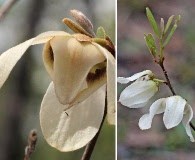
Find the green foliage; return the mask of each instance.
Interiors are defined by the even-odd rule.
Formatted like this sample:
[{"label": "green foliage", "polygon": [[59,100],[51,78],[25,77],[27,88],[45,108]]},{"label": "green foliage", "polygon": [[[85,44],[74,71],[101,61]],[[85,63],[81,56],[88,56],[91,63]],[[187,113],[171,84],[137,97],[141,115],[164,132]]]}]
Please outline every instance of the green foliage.
[{"label": "green foliage", "polygon": [[157,37],[160,38],[160,35],[158,27],[153,15],[149,8],[147,6],[146,10],[146,14],[151,25]]},{"label": "green foliage", "polygon": [[165,38],[166,34],[170,27],[174,18],[174,15],[171,16],[168,20],[166,26],[164,26],[164,20],[165,19],[161,18],[160,25],[160,33],[157,24],[152,13],[148,7],[146,9],[146,14],[151,25],[155,33],[158,38],[159,48],[159,53],[157,50],[156,44],[154,38],[152,34],[149,34],[144,37],[147,45],[149,49],[150,52],[155,59],[156,57],[156,55],[159,54],[159,60],[154,59],[159,63],[162,63],[164,57],[163,54],[164,47],[168,44],[174,33],[178,26],[177,24],[180,20],[181,16],[180,15],[176,17],[175,23],[172,27],[171,31],[168,34],[164,42],[164,36]]},{"label": "green foliage", "polygon": [[166,25],[165,28],[164,33],[165,35],[168,30],[173,20],[174,16],[173,14],[168,20]]},{"label": "green foliage", "polygon": [[176,23],[172,28],[165,41],[163,45],[164,48],[167,44],[168,44],[170,40],[173,35],[173,34],[177,28],[178,27]]},{"label": "green foliage", "polygon": [[153,56],[155,59],[155,57],[158,53],[156,45],[154,38],[152,34],[147,34],[147,36],[146,34],[144,38],[145,40],[147,45],[150,52]]},{"label": "green foliage", "polygon": [[106,37],[106,35],[105,31],[103,27],[98,27],[96,34],[97,38],[100,38],[105,39]]}]

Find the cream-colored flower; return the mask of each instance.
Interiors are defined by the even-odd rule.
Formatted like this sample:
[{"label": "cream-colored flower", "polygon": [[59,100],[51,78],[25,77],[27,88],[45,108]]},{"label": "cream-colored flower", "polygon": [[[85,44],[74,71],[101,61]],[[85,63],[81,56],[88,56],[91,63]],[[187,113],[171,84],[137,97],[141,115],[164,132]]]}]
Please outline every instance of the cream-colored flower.
[{"label": "cream-colored flower", "polygon": [[164,112],[163,120],[166,128],[168,129],[172,128],[176,126],[182,121],[185,128],[187,135],[191,138],[189,139],[193,142],[195,141],[193,136],[191,132],[190,125],[190,121],[191,121],[193,116],[193,112],[192,108],[186,101],[186,100],[179,96],[173,96],[166,98],[162,98],[156,101],[152,104],[150,108],[149,113],[142,116],[139,121],[139,127],[143,130],[151,128],[152,120],[155,114],[160,114]]},{"label": "cream-colored flower", "polygon": [[152,72],[149,70],[145,70],[145,71],[137,73],[130,77],[126,78],[122,77],[118,77],[117,81],[120,83],[124,84],[129,82],[132,81],[136,81],[124,89],[121,93],[119,100],[120,103],[124,105],[131,108],[136,108],[143,107],[148,101],[158,90],[158,83],[153,81],[154,76]]},{"label": "cream-colored flower", "polygon": [[98,131],[104,114],[106,90],[107,90],[107,119],[110,124],[115,124],[115,60],[110,52],[98,44],[92,41],[90,37],[82,34],[75,34],[71,35],[62,31],[50,31],[41,34],[36,37],[26,41],[8,50],[0,55],[0,88],[1,88],[15,65],[25,52],[31,45],[45,43],[43,51],[43,61],[52,81],[48,88],[41,105],[40,116],[40,121],[43,134],[47,142],[52,146],[61,151],[70,151],[75,150],[84,146],[95,136]]}]

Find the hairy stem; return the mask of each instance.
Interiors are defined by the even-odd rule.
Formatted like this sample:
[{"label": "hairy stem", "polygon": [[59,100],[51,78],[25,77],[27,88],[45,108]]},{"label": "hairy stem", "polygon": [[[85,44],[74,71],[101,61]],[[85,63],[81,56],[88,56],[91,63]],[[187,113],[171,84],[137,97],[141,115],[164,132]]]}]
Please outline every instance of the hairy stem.
[{"label": "hairy stem", "polygon": [[103,118],[100,126],[99,130],[93,139],[90,141],[86,147],[81,160],[90,160],[92,154],[98,138],[102,127],[107,113],[107,97],[105,100],[105,106]]}]

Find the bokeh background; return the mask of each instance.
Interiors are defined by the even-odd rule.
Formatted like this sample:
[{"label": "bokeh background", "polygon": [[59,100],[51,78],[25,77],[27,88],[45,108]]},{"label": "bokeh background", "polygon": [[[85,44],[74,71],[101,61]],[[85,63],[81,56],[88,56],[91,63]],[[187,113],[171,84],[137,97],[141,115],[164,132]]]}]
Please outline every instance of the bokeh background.
[{"label": "bokeh background", "polygon": [[[50,79],[46,71],[42,62],[42,51],[43,45],[37,45],[30,48],[13,70],[7,81],[1,89],[0,94],[0,160],[18,160],[24,158],[24,149],[27,144],[27,140],[30,129],[36,128],[38,133],[38,140],[35,151],[31,157],[32,160],[39,159],[65,159],[69,160],[74,159],[76,160],[81,159],[84,148],[70,153],[62,153],[51,147],[47,144],[42,135],[39,122],[39,111],[42,98],[50,82]],[[45,31],[51,31],[62,30],[73,33],[60,21],[65,17],[72,18],[69,12],[70,9],[76,9],[81,11],[92,21],[95,31],[99,26],[103,26],[108,34],[114,42],[115,40],[115,4],[114,0],[63,0],[18,0],[9,11],[0,21],[0,54],[12,47]],[[99,138],[91,159],[96,160],[111,160],[115,159],[115,129],[113,126],[109,126],[105,123]],[[0,7],[6,1],[4,0],[0,0]]]},{"label": "bokeh background", "polygon": [[[176,93],[187,99],[195,112],[195,44],[195,22],[194,18],[195,12],[195,1],[191,0],[186,1],[178,0],[171,1],[169,0],[158,1],[154,0],[144,0],[140,1],[132,0],[119,0],[117,3],[117,25],[118,65],[118,76],[122,76],[127,77],[133,74],[147,69],[152,70],[155,75],[159,78],[164,79],[161,69],[154,62],[146,46],[144,39],[144,34],[153,33],[153,31],[146,16],[145,9],[147,6],[151,9],[157,22],[159,23],[161,16],[166,22],[171,15],[181,15],[181,19],[179,26],[170,42],[165,49],[165,66]],[[118,160],[158,160],[195,160],[195,143],[191,143],[182,124],[172,129],[168,130],[165,128],[162,119],[162,114],[154,117],[151,129],[145,131],[139,130],[138,123],[139,119],[143,114],[148,113],[149,108],[152,103],[159,98],[170,96],[171,92],[166,85],[161,84],[160,93],[159,91],[143,109],[130,109],[118,103],[118,124],[117,131],[118,145]],[[127,85],[118,84],[118,96]],[[191,132],[195,135],[194,131]]]}]

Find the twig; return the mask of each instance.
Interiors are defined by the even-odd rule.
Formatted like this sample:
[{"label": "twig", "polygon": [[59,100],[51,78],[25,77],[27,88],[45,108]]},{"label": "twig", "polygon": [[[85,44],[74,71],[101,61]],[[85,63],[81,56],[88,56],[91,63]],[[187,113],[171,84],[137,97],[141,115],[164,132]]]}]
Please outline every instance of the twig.
[{"label": "twig", "polygon": [[2,18],[8,11],[13,5],[17,0],[8,0],[10,1],[5,1],[5,2],[0,9],[0,21]]},{"label": "twig", "polygon": [[90,160],[90,158],[94,149],[94,148],[96,144],[96,142],[98,138],[102,127],[107,113],[107,97],[105,101],[105,106],[103,118],[100,126],[99,130],[94,138],[90,141],[86,147],[81,160]]},{"label": "twig", "polygon": [[159,64],[162,69],[165,76],[167,82],[166,83],[170,89],[173,95],[177,95],[176,94],[170,82],[167,72],[164,67],[164,57],[163,59],[160,63],[159,61]]},{"label": "twig", "polygon": [[34,129],[30,131],[28,139],[28,146],[26,146],[25,151],[25,155],[24,160],[30,160],[30,155],[34,152],[37,140],[37,131]]},{"label": "twig", "polygon": [[[169,88],[171,91],[173,95],[177,95],[176,94],[170,82],[167,72],[164,67],[164,62],[163,64],[164,60],[164,57],[163,59],[160,63],[159,61],[159,64],[162,69],[166,79],[167,83],[166,83]],[[191,123],[193,122],[190,122],[190,126],[195,132],[195,126]]]}]

